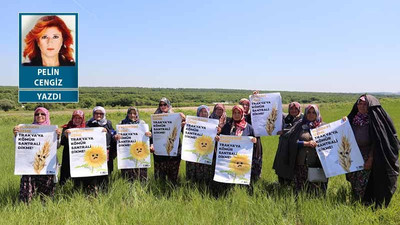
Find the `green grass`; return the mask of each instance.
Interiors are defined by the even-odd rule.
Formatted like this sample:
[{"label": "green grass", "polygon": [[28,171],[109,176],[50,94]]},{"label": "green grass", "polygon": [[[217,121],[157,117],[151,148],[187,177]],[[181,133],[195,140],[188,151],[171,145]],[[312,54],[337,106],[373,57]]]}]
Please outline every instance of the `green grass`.
[{"label": "green grass", "polygon": [[[262,137],[264,152],[262,178],[255,186],[251,196],[245,186],[236,186],[227,196],[216,199],[210,195],[204,186],[197,186],[185,181],[185,164],[182,160],[180,171],[180,184],[174,187],[169,184],[158,182],[153,179],[153,168],[149,169],[150,180],[146,183],[135,182],[131,184],[121,179],[119,171],[115,168],[111,183],[108,192],[102,193],[97,197],[87,196],[80,190],[74,190],[70,181],[61,189],[58,185],[54,199],[49,199],[44,203],[37,199],[28,205],[18,202],[19,181],[20,177],[13,175],[14,165],[14,145],[12,127],[20,123],[32,123],[32,117],[0,113],[0,126],[2,153],[0,157],[0,170],[2,174],[0,178],[0,224],[148,224],[364,224],[400,224],[400,197],[397,191],[389,207],[375,211],[351,200],[350,195],[350,186],[343,176],[330,178],[327,197],[314,197],[303,194],[296,201],[291,191],[287,188],[281,187],[276,183],[277,179],[274,172],[271,168],[278,141],[278,137]],[[325,122],[329,122],[339,119],[348,114],[352,106],[348,103],[327,103],[320,106],[322,115]],[[392,117],[398,130],[400,129],[400,99],[386,99],[382,101],[384,107]],[[68,121],[73,110],[64,114],[54,114],[51,118],[52,124],[62,125]],[[113,122],[114,126],[124,117],[125,112],[115,112],[106,116]],[[141,118],[150,123],[150,113],[141,113]],[[195,115],[195,111],[182,111],[186,114]],[[61,159],[62,148],[59,148],[59,159]]]}]

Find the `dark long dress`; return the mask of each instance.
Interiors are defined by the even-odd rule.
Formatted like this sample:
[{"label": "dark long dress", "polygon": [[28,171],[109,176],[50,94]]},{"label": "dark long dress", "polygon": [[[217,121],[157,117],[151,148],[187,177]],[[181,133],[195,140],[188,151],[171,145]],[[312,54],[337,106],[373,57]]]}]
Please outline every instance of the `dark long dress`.
[{"label": "dark long dress", "polygon": [[64,127],[62,131],[60,144],[64,146],[62,156],[62,162],[61,169],[60,174],[61,172],[60,178],[60,182],[59,180],[60,185],[64,185],[65,184],[67,180],[71,178],[70,167],[69,147],[68,139],[66,135],[65,134],[66,130],[70,128],[67,127]]},{"label": "dark long dress", "polygon": [[107,120],[107,123],[103,126],[102,126],[97,123],[93,123],[89,121],[87,122],[86,126],[87,128],[92,127],[103,127],[107,129],[106,138],[108,157],[107,168],[108,166],[108,175],[92,177],[75,178],[73,182],[77,185],[82,185],[82,186],[86,192],[96,194],[100,188],[104,188],[105,189],[108,187],[109,179],[113,170],[113,159],[115,159],[116,155],[116,143],[113,138],[113,135],[114,129],[113,129],[111,121]]},{"label": "dark long dress", "polygon": [[[395,127],[390,117],[382,107],[378,99],[370,95],[364,95],[368,103],[368,113],[370,121],[369,126],[369,132],[370,136],[374,141],[373,162],[368,182],[364,196],[363,201],[367,203],[375,203],[375,207],[381,207],[383,203],[388,206],[397,187],[397,180],[399,172],[398,155],[400,146]],[[354,117],[358,113],[357,102],[354,105],[352,110],[348,116],[349,121],[352,125]]]},{"label": "dark long dress", "polygon": [[[148,172],[147,168],[137,168],[133,169],[121,169],[121,173],[124,178],[131,182],[132,182],[139,179],[141,181],[146,181],[148,178]],[[145,122],[141,120],[137,122],[127,119],[125,119],[121,121],[120,124],[134,124],[145,123]]]},{"label": "dark long dress", "polygon": [[[251,178],[252,182],[255,182],[261,178],[262,170],[263,149],[262,143],[260,137],[256,137],[257,141],[256,145],[255,143],[255,148],[253,154],[252,165],[251,174]],[[245,115],[245,121],[249,124],[251,125],[252,124],[251,115],[250,113]],[[253,134],[254,136],[254,132],[253,130]]]}]

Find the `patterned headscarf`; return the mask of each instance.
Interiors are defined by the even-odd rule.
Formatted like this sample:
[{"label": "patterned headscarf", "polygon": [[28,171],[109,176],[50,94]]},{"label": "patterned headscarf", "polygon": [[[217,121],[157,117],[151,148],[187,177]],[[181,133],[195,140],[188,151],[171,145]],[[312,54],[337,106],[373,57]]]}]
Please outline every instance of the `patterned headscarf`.
[{"label": "patterned headscarf", "polygon": [[202,109],[206,109],[207,111],[207,119],[210,115],[210,111],[209,107],[205,105],[202,105],[198,107],[197,112],[197,116],[200,117],[200,113]]},{"label": "patterned headscarf", "polygon": [[[63,125],[63,128],[85,128],[86,123],[85,122],[84,112],[80,110],[75,110],[72,115],[71,119],[67,124]],[[73,118],[77,116],[79,116],[82,120],[81,124],[77,125],[73,123]]]},{"label": "patterned headscarf", "polygon": [[243,112],[245,113],[245,115],[249,114],[250,106],[250,101],[248,99],[244,98],[242,98],[239,102],[239,104],[243,106],[244,109],[244,104],[247,104],[249,106],[247,110],[248,111]]},{"label": "patterned headscarf", "polygon": [[[105,109],[104,108],[100,106],[96,106],[95,108],[94,106],[92,117],[89,121],[88,123],[97,123],[101,126],[103,126],[107,124],[106,113]],[[97,121],[94,117],[96,111],[101,111],[104,115],[102,119]]]},{"label": "patterned headscarf", "polygon": [[[226,123],[226,113],[225,106],[223,104],[219,103],[215,105],[213,111],[210,116],[210,118],[214,119],[218,119],[219,121],[219,127],[222,128]],[[216,113],[216,111],[219,107],[220,108],[223,110],[222,116],[218,116]]]},{"label": "patterned headscarf", "polygon": [[[124,120],[121,121],[122,124],[138,124],[140,123],[139,110],[135,107],[129,107],[127,111],[127,114]],[[129,117],[130,114],[133,109],[136,113],[136,117],[137,117],[135,121],[131,120]]]},{"label": "patterned headscarf", "polygon": [[[166,113],[172,113],[172,106],[170,102],[167,98],[164,97],[160,99],[159,103],[164,102],[166,105],[167,103],[168,108],[168,112]],[[159,105],[158,107],[154,114],[159,114],[164,113],[161,109]]]},{"label": "patterned headscarf", "polygon": [[[322,120],[318,106],[314,104],[309,104],[305,109],[303,120],[303,124],[306,124],[310,130],[311,129],[318,127],[321,124]],[[312,107],[315,111],[316,115],[316,119],[313,121],[308,121],[307,118],[307,114],[308,112]]]},{"label": "patterned headscarf", "polygon": [[288,111],[289,110],[293,107],[297,107],[296,108],[298,111],[299,112],[297,116],[300,115],[301,110],[301,106],[300,103],[296,102],[291,102],[288,107]]},{"label": "patterned headscarf", "polygon": [[235,127],[236,129],[235,136],[241,136],[243,132],[247,125],[247,121],[246,123],[244,115],[244,109],[241,105],[237,105],[232,108],[232,118],[233,118],[233,114],[235,110],[237,110],[239,111],[241,115],[241,119],[239,120],[235,120],[233,119],[232,125],[231,130],[231,134],[233,131]]},{"label": "patterned headscarf", "polygon": [[[354,117],[353,121],[353,125],[360,126],[365,126],[369,124],[369,117],[368,113],[364,114],[357,112],[357,113]],[[366,102],[368,106],[368,102],[365,96],[361,96],[357,101],[357,105],[362,101]]]},{"label": "patterned headscarf", "polygon": [[[34,113],[34,119],[33,124],[42,125],[49,125],[51,124],[50,119],[49,111],[45,108],[43,107],[39,107],[35,109]],[[42,111],[45,115],[45,121],[40,123],[36,121],[36,117],[35,114],[39,112],[40,111]]]}]

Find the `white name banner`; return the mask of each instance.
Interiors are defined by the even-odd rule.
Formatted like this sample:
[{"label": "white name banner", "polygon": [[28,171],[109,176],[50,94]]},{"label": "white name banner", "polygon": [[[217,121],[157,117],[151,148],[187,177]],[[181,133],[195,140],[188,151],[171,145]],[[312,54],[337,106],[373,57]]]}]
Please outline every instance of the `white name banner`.
[{"label": "white name banner", "polygon": [[153,143],[156,155],[165,156],[178,156],[178,148],[181,129],[181,124],[182,120],[179,113],[170,113],[166,114],[151,114],[152,129]]},{"label": "white name banner", "polygon": [[250,184],[252,161],[253,148],[253,144],[251,141],[252,137],[248,136],[232,136],[220,135],[220,140],[218,143],[217,152],[215,173],[214,177],[214,181],[226,183],[239,184]]},{"label": "white name banner", "polygon": [[250,100],[250,109],[251,115],[252,125],[254,129],[255,136],[259,137],[260,136],[270,136],[277,135],[277,132],[282,130],[282,102],[281,98],[280,93],[270,93],[266,94],[258,94],[249,96]]},{"label": "white name banner", "polygon": [[16,135],[15,156],[15,166],[14,175],[55,175],[57,168],[57,136],[56,132],[57,126],[52,125],[19,124],[20,130]]},{"label": "white name banner", "polygon": [[361,170],[363,169],[364,161],[352,130],[349,121],[338,120],[311,130],[312,138],[318,143],[316,149],[326,177],[332,177],[338,175]]},{"label": "white name banner", "polygon": [[71,177],[88,177],[104,175],[108,175],[107,158],[107,151],[106,136],[106,132],[102,132],[104,128],[100,127],[94,128],[79,128],[69,129],[71,132],[68,137],[70,152],[70,167]]},{"label": "white name banner", "polygon": [[149,138],[144,133],[149,132],[149,126],[146,124],[130,124],[128,125],[117,125],[117,134],[121,135],[121,139],[117,143],[117,151],[118,169],[146,168],[150,167],[150,145]]},{"label": "white name banner", "polygon": [[198,163],[211,165],[213,156],[214,155],[215,137],[217,134],[217,128],[219,121],[215,119],[204,118],[202,117],[187,116],[186,120],[186,124],[184,130],[182,145],[182,159],[186,161],[194,162]]}]

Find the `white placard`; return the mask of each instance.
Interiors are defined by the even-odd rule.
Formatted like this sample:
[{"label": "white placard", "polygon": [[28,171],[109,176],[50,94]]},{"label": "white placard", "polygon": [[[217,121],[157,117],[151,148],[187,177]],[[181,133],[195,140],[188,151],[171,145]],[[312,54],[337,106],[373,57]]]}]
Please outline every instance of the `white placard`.
[{"label": "white placard", "polygon": [[24,124],[20,124],[20,132],[17,133],[15,141],[15,166],[14,175],[55,175],[57,166],[57,135],[56,133],[57,125],[46,125]]},{"label": "white placard", "polygon": [[166,114],[151,114],[152,129],[153,143],[156,155],[165,156],[178,156],[179,137],[180,139],[181,125],[182,120],[179,113],[170,113]]},{"label": "white placard", "polygon": [[211,165],[214,153],[215,139],[216,134],[217,136],[217,128],[219,121],[215,119],[211,119],[202,117],[186,116],[186,123],[183,134],[182,149],[182,159],[186,161],[194,162],[198,163]]},{"label": "white placard", "polygon": [[311,134],[313,138],[318,144],[316,148],[318,155],[325,173],[326,177],[332,177],[338,175],[361,170],[363,169],[364,161],[352,130],[349,121],[338,120],[311,130]]},{"label": "white placard", "polygon": [[218,143],[214,181],[226,183],[241,184],[250,184],[252,161],[253,148],[253,144],[250,140],[254,137],[246,136],[232,136],[220,135],[220,140]]},{"label": "white placard", "polygon": [[118,169],[146,168],[150,168],[150,145],[149,138],[144,134],[149,131],[149,126],[146,124],[128,124],[126,125],[117,125],[117,134],[121,135],[121,139],[117,143],[117,153]]},{"label": "white placard", "polygon": [[254,129],[255,136],[259,137],[262,136],[270,136],[277,135],[277,132],[282,130],[282,102],[281,98],[280,93],[270,93],[266,94],[258,94],[249,96],[250,100],[250,109],[251,115],[252,125]]},{"label": "white placard", "polygon": [[70,167],[71,177],[88,177],[104,175],[108,175],[107,158],[107,151],[106,136],[106,132],[102,132],[104,128],[100,127],[94,128],[79,128],[69,129],[71,132],[68,137],[70,154]]}]

